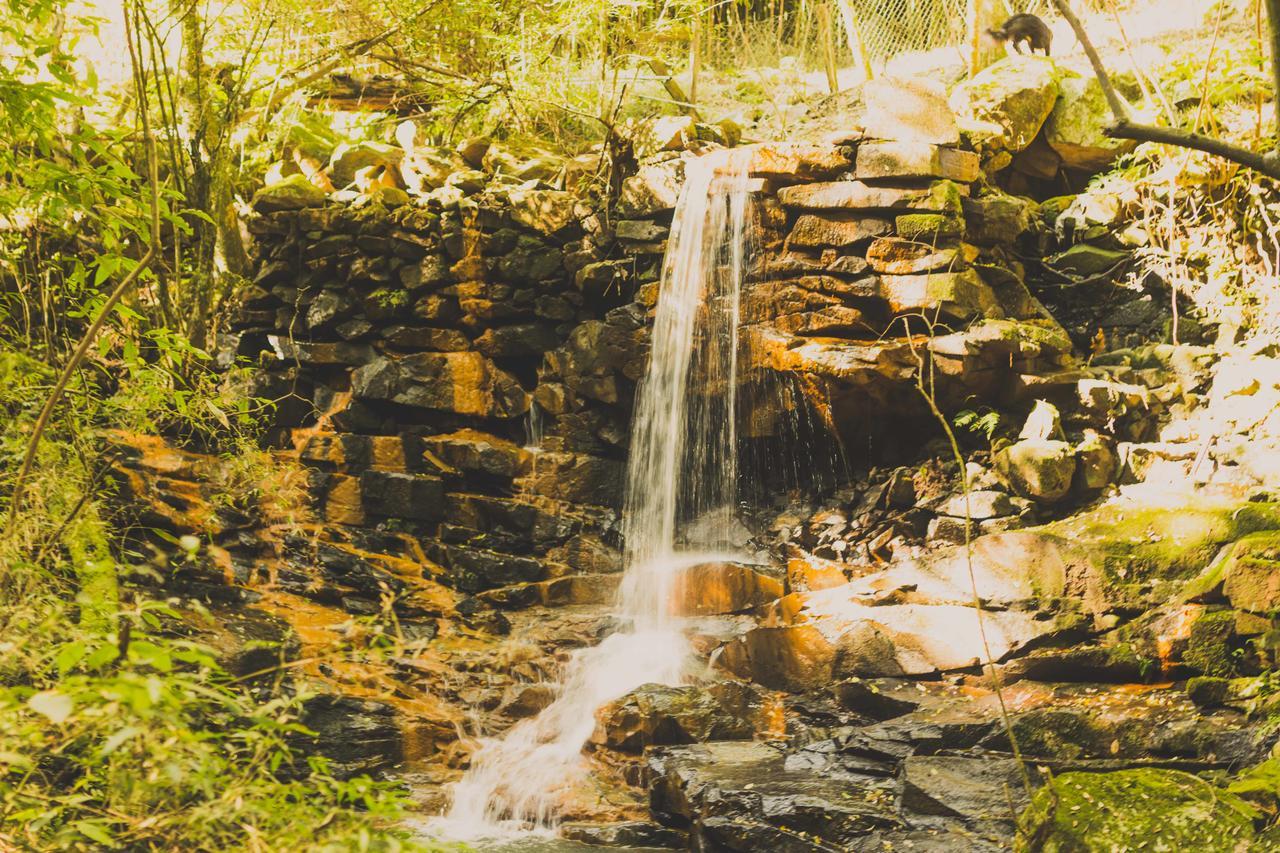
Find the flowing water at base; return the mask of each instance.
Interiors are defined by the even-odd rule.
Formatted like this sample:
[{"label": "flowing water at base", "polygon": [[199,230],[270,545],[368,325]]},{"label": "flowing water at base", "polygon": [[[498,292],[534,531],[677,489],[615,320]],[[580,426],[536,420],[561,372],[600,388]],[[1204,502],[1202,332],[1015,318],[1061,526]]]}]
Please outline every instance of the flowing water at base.
[{"label": "flowing water at base", "polygon": [[679,684],[687,674],[693,659],[672,599],[675,579],[682,568],[725,557],[724,550],[733,539],[736,498],[736,407],[739,295],[746,264],[750,149],[718,152],[689,162],[666,253],[647,372],[637,389],[623,519],[625,572],[616,613],[624,627],[595,647],[579,650],[567,664],[557,700],[535,717],[518,723],[501,738],[485,739],[473,756],[471,768],[453,788],[451,810],[425,827],[435,837],[470,840],[553,833],[565,796],[587,771],[583,751],[595,727],[595,710],[647,683]]}]

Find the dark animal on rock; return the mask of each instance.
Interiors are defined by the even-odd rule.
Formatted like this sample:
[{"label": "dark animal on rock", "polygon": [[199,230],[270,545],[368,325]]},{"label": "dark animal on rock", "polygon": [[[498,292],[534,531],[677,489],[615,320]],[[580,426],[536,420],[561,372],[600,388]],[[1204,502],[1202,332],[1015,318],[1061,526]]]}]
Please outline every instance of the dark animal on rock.
[{"label": "dark animal on rock", "polygon": [[1021,45],[1027,45],[1031,54],[1038,50],[1049,56],[1052,37],[1052,32],[1042,19],[1033,14],[1015,14],[1004,22],[1000,27],[989,29],[987,33],[999,42],[1011,44],[1015,52],[1022,53]]}]

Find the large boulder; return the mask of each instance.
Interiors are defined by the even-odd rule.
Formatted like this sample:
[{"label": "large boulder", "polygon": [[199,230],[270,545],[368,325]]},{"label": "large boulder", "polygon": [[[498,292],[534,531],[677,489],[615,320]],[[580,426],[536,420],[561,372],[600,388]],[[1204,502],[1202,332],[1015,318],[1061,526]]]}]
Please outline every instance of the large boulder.
[{"label": "large boulder", "polygon": [[753,689],[741,682],[727,681],[708,687],[689,685],[684,686],[644,685],[597,712],[597,728],[592,738],[594,742],[628,752],[641,752],[645,747],[729,740],[750,740],[755,733],[760,708]]},{"label": "large boulder", "polygon": [[1270,614],[1280,611],[1280,531],[1265,531],[1246,536],[1234,544],[1216,567],[1223,582],[1223,592],[1234,608],[1260,614]]},{"label": "large boulder", "polygon": [[507,195],[509,205],[508,212],[512,219],[518,224],[547,236],[559,234],[577,221],[574,196],[567,192],[551,190],[512,190]]},{"label": "large boulder", "polygon": [[346,186],[355,180],[356,173],[366,168],[380,166],[396,172],[405,153],[402,147],[371,141],[362,142],[340,144],[334,151],[329,164],[329,175],[335,186],[340,187]]},{"label": "large boulder", "polygon": [[866,109],[862,118],[863,134],[870,139],[896,140],[946,146],[959,144],[960,132],[953,114],[942,91],[932,86],[926,81],[916,79],[898,80],[880,78],[867,82],[861,92]]},{"label": "large boulder", "polygon": [[987,158],[1004,154],[1003,164],[1008,165],[1007,155],[1026,149],[1036,137],[1052,111],[1059,94],[1059,70],[1051,58],[1035,56],[1014,56],[996,63],[956,87],[951,93],[950,104],[968,141]]},{"label": "large boulder", "polygon": [[254,194],[252,203],[255,209],[263,213],[298,210],[305,208],[322,206],[327,198],[326,193],[300,173],[295,173],[260,189]]},{"label": "large boulder", "polygon": [[726,562],[709,562],[683,569],[676,579],[676,602],[682,613],[690,615],[713,615],[738,613],[756,608],[782,597],[785,589],[780,581],[743,564]]},{"label": "large boulder", "polygon": [[1020,440],[996,451],[992,458],[997,470],[1005,482],[1018,495],[1043,503],[1053,503],[1065,497],[1069,493],[1078,462],[1072,445],[1064,441],[1051,439],[1030,438]]},{"label": "large boulder", "polygon": [[1105,169],[1118,157],[1133,150],[1137,144],[1134,140],[1117,139],[1106,135],[1105,130],[1114,120],[1100,85],[1095,77],[1064,76],[1060,81],[1060,96],[1045,124],[1045,139],[1062,159],[1062,166],[1096,172]]},{"label": "large boulder", "polygon": [[625,218],[648,218],[674,208],[679,197],[680,189],[684,179],[685,161],[677,156],[662,162],[644,165],[634,174],[623,181],[617,207],[618,216]]}]

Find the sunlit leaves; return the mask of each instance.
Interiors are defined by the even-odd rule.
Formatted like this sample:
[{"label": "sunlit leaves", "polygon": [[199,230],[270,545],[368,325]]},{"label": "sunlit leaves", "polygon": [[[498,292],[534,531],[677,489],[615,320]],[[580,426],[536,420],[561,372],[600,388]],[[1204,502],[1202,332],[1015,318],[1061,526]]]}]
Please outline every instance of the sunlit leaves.
[{"label": "sunlit leaves", "polygon": [[73,700],[68,696],[56,690],[47,690],[35,694],[28,700],[27,705],[31,710],[44,716],[52,723],[59,724],[65,721],[70,715],[73,709]]}]

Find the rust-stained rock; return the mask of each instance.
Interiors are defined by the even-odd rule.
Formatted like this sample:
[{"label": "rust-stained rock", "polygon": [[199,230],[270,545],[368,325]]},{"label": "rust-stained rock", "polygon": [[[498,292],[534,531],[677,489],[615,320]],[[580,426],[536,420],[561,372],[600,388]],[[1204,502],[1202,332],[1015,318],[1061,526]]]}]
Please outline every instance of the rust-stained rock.
[{"label": "rust-stained rock", "polygon": [[427,450],[453,468],[463,471],[504,478],[513,478],[527,472],[532,455],[513,442],[473,429],[467,428],[456,432],[428,437],[423,441]]},{"label": "rust-stained rock", "polygon": [[802,214],[797,220],[787,240],[790,246],[816,248],[831,247],[842,248],[865,242],[873,238],[891,233],[893,226],[889,220],[878,218],[839,219],[811,214]]},{"label": "rust-stained rock", "polygon": [[702,564],[685,569],[676,577],[674,597],[678,611],[685,615],[714,615],[744,612],[780,598],[785,593],[782,582],[743,564],[720,562]]},{"label": "rust-stained rock", "polygon": [[574,574],[537,583],[541,603],[548,606],[591,605],[609,605],[616,601],[621,578],[620,574],[598,575]]},{"label": "rust-stained rock", "polygon": [[620,505],[624,472],[623,464],[615,460],[583,454],[544,451],[538,454],[528,474],[516,480],[516,486],[526,492],[580,504],[612,507]]},{"label": "rust-stained rock", "polygon": [[511,418],[524,413],[528,407],[528,396],[513,377],[495,366],[490,360],[475,352],[452,352],[448,353],[418,353],[401,357],[382,357],[354,371],[352,375],[352,391],[357,398],[388,401],[404,405],[471,415]]},{"label": "rust-stained rock", "polygon": [[823,687],[830,684],[835,653],[834,645],[815,626],[802,624],[782,627],[761,627],[753,629],[724,646],[719,662],[728,671],[771,688],[799,692]]},{"label": "rust-stained rock", "polygon": [[874,337],[884,328],[881,323],[873,322],[863,310],[843,305],[833,305],[819,310],[776,316],[771,323],[779,331],[787,334],[803,336],[832,336],[847,335],[860,338]]},{"label": "rust-stained rock", "polygon": [[325,520],[333,523],[356,526],[364,524],[366,519],[363,507],[359,477],[336,475],[331,480],[323,501],[322,513]]}]

